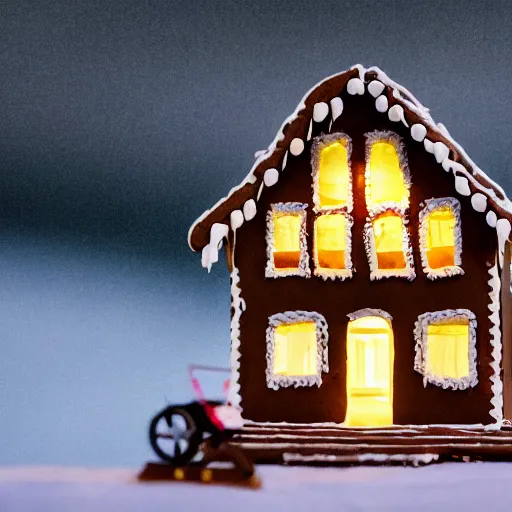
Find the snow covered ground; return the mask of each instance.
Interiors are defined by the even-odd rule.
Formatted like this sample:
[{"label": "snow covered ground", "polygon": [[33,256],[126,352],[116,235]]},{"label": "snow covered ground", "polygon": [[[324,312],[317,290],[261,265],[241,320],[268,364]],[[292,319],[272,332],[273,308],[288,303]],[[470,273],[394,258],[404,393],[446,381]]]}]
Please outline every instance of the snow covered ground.
[{"label": "snow covered ground", "polygon": [[267,466],[258,468],[258,472],[263,481],[263,489],[255,490],[183,483],[141,484],[135,481],[136,471],[125,469],[33,468],[0,468],[0,512],[92,511],[96,512],[113,511],[189,512],[214,510],[245,512],[260,511],[269,512],[274,510],[282,512],[294,511],[323,512],[334,510],[342,512],[366,510],[393,511],[510,511],[512,507],[512,463],[447,463],[416,468],[406,467],[376,467],[320,468]]}]

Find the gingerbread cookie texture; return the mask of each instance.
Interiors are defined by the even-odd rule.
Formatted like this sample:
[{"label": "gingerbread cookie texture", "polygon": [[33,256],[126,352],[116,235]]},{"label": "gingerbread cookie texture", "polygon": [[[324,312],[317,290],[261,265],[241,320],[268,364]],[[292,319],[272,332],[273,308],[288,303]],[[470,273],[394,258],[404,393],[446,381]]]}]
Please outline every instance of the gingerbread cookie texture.
[{"label": "gingerbread cookie texture", "polygon": [[[224,244],[231,276],[231,367],[230,402],[241,410],[249,427],[265,433],[261,450],[270,450],[267,431],[302,430],[295,442],[275,444],[282,461],[328,461],[354,460],[354,454],[316,442],[317,451],[293,447],[307,445],[307,432],[345,429],[347,435],[365,438],[364,429],[382,429],[383,435],[421,435],[428,427],[441,436],[462,436],[463,428],[500,431],[512,420],[512,301],[510,297],[510,245],[512,205],[501,187],[490,179],[413,95],[379,69],[357,65],[318,83],[307,93],[266,150],[258,153],[248,176],[194,222],[189,231],[189,247],[202,253],[202,265],[210,271]],[[374,451],[357,455],[356,460],[404,460],[402,451]],[[419,444],[413,458],[436,460],[447,453]]]}]

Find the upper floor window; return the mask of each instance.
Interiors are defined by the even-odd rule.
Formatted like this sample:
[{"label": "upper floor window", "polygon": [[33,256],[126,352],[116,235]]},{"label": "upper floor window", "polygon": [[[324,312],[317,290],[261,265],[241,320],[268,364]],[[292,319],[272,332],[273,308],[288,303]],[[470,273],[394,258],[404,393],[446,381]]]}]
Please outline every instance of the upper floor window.
[{"label": "upper floor window", "polygon": [[296,276],[310,277],[309,260],[306,237],[306,204],[298,203],[274,203],[267,215],[267,258],[266,277]]},{"label": "upper floor window", "polygon": [[464,273],[461,267],[462,239],[460,221],[460,202],[454,198],[427,199],[426,204],[419,216],[420,226],[420,250],[423,269],[428,278],[433,280],[437,278],[450,276]]},{"label": "upper floor window", "polygon": [[342,208],[349,213],[352,209],[352,186],[350,162],[351,152],[351,139],[342,132],[318,137],[314,140],[312,148],[313,188],[313,199],[315,212],[337,208]]},{"label": "upper floor window", "polygon": [[366,153],[365,192],[367,208],[371,212],[384,207],[393,205],[405,210],[409,205],[409,199],[410,177],[402,143],[398,135],[391,132],[384,132],[376,131],[366,135]]},{"label": "upper floor window", "polygon": [[415,276],[412,252],[407,225],[406,213],[409,207],[410,176],[402,142],[399,136],[391,132],[376,131],[366,135],[366,155],[365,192],[368,220],[365,226],[365,245],[370,267],[370,279],[379,279],[387,277],[405,277],[412,280]]},{"label": "upper floor window", "polygon": [[345,279],[352,276],[351,241],[351,234],[352,220],[349,215],[338,210],[334,210],[317,216],[314,225],[314,251],[315,275],[325,278],[338,278]]}]

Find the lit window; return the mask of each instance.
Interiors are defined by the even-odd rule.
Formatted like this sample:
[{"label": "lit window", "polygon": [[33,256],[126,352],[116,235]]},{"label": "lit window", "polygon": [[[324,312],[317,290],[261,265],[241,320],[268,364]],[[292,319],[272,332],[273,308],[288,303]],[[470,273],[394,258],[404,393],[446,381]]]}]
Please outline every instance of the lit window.
[{"label": "lit window", "polygon": [[275,331],[275,340],[274,373],[278,375],[295,376],[316,375],[317,371],[317,351],[316,326],[314,322],[302,322],[294,324],[286,324],[278,326]]},{"label": "lit window", "polygon": [[408,231],[406,227],[406,213],[409,207],[409,197],[410,179],[409,172],[402,142],[399,136],[391,132],[376,131],[366,135],[366,155],[365,192],[368,215],[368,220],[365,227],[365,245],[370,267],[370,279],[380,279],[386,277],[404,277],[410,280],[415,278],[414,266]]},{"label": "lit window", "polygon": [[402,218],[395,213],[389,212],[378,217],[372,222],[375,240],[375,249],[377,257],[378,268],[387,270],[392,269],[404,269],[406,266],[403,247],[403,232],[404,228]]},{"label": "lit window", "polygon": [[404,208],[408,206],[410,185],[408,169],[399,137],[395,134],[384,132],[374,132],[367,135],[366,187],[366,193],[367,209],[371,211],[383,204],[392,204]]},{"label": "lit window", "polygon": [[291,311],[270,316],[266,339],[267,343],[267,386],[273,389],[290,386],[304,386],[321,385],[321,378],[322,372],[328,372],[327,344],[328,338],[327,325],[324,317],[316,312]]},{"label": "lit window", "polygon": [[325,278],[343,278],[351,277],[352,273],[352,265],[350,252],[351,248],[350,232],[352,224],[352,220],[348,215],[341,213],[329,213],[317,217],[315,221],[314,232],[314,240],[315,274]]},{"label": "lit window", "polygon": [[420,213],[420,234],[422,265],[427,277],[433,279],[464,273],[460,266],[461,262],[462,242],[460,228],[460,204],[455,198],[441,198],[426,201],[426,206]]},{"label": "lit window", "polygon": [[393,387],[393,366],[394,358],[393,335],[389,315],[382,312],[386,317],[374,316],[380,312],[373,310],[367,310],[366,316],[355,318],[349,322],[347,332],[347,412],[345,420],[345,425],[356,426],[369,426],[388,425],[393,423],[392,405]]},{"label": "lit window", "polygon": [[434,324],[429,325],[427,333],[428,344],[427,349],[426,371],[438,376],[456,379],[469,376],[469,324],[466,318],[460,323]]},{"label": "lit window", "polygon": [[463,389],[477,385],[476,358],[476,320],[474,314],[467,310],[446,310],[438,312],[421,315],[417,321],[415,329],[416,347],[415,370],[423,374],[425,384],[428,382],[444,388]]},{"label": "lit window", "polygon": [[267,215],[267,258],[266,277],[297,276],[309,277],[310,273],[305,230],[306,212],[307,205],[300,203],[275,203]]},{"label": "lit window", "polygon": [[350,212],[352,208],[351,174],[350,165],[351,142],[348,136],[338,133],[325,136],[324,134],[314,140],[312,150],[312,157],[314,202],[316,211],[337,208],[344,208]]},{"label": "lit window", "polygon": [[300,234],[301,220],[299,214],[284,214],[274,213],[273,217],[274,229],[274,245],[273,250],[275,267],[280,269],[287,268],[298,268],[300,260]]}]

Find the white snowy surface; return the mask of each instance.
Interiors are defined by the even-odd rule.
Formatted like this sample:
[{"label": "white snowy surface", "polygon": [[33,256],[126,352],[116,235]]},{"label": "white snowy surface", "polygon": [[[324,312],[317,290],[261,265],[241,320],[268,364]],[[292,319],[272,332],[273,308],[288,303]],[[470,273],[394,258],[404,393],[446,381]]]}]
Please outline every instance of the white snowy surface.
[{"label": "white snowy surface", "polygon": [[162,483],[140,484],[135,479],[136,471],[127,469],[39,468],[0,468],[0,508],[2,512],[92,511],[96,512],[183,511],[264,512],[335,511],[459,511],[510,511],[512,495],[512,463],[443,463],[416,468],[408,467],[330,467],[326,468],[267,466],[258,467],[257,471],[264,484],[261,490],[187,483]]}]

